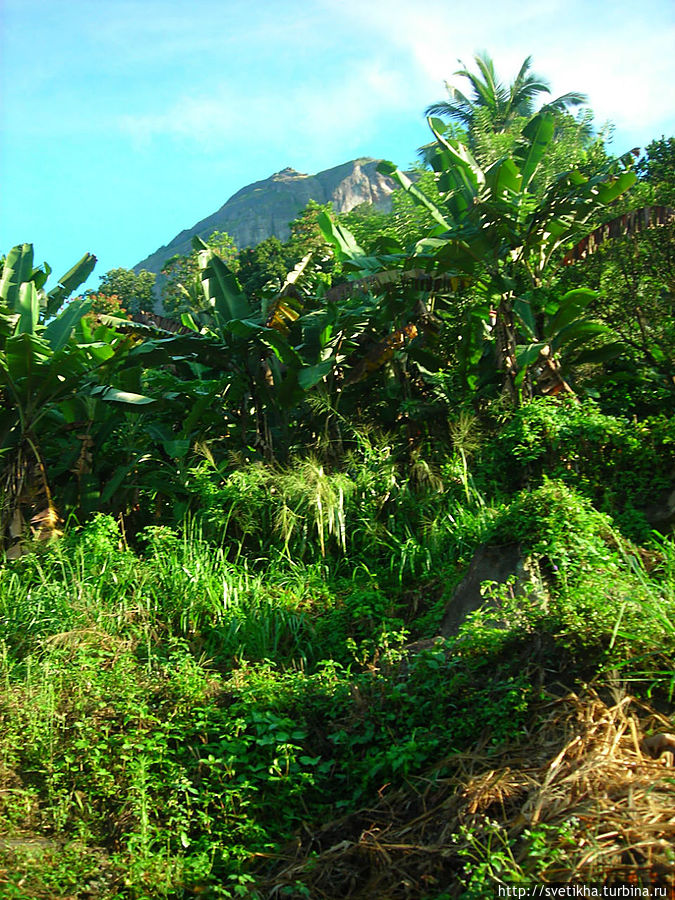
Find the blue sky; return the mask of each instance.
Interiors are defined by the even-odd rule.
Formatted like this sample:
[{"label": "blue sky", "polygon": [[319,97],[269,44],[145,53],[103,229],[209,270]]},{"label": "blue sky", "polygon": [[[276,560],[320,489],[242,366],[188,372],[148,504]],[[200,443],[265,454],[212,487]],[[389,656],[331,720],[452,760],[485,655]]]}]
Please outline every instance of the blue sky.
[{"label": "blue sky", "polygon": [[406,166],[428,137],[422,109],[445,96],[443,81],[480,49],[489,51],[503,80],[511,79],[525,56],[532,54],[535,71],[550,79],[554,96],[573,89],[587,92],[598,126],[609,121],[615,125],[613,148],[617,153],[675,133],[675,8],[669,0],[594,0],[528,0],[474,3],[467,0],[370,0],[255,0],[0,0],[0,252],[22,241],[34,242],[37,261],[48,260],[58,276],[88,250],[100,259],[90,286],[109,268],[132,265],[223,204],[238,189],[287,166],[313,173],[361,155],[384,157]]}]

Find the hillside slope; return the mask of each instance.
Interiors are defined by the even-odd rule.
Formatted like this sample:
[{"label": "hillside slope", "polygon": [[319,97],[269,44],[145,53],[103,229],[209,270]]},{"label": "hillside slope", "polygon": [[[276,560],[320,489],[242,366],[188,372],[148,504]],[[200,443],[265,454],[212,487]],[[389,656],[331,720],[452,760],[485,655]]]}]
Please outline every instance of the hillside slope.
[{"label": "hillside slope", "polygon": [[377,209],[387,210],[390,206],[394,182],[376,172],[377,159],[360,158],[312,175],[303,174],[291,168],[287,168],[267,178],[244,187],[227,200],[216,212],[184,230],[134,267],[135,272],[144,269],[159,273],[165,261],[177,254],[188,254],[191,249],[191,239],[195,234],[207,239],[215,230],[224,231],[231,235],[239,249],[255,245],[273,235],[285,241],[290,235],[289,224],[307,204],[310,199],[322,204],[331,202],[336,212],[346,212],[365,202],[372,203]]}]

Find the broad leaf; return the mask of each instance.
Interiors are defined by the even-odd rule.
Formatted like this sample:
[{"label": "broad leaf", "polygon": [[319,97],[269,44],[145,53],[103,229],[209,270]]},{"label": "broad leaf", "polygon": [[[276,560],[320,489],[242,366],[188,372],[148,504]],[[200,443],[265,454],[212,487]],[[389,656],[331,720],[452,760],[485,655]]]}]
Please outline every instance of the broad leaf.
[{"label": "broad leaf", "polygon": [[414,340],[406,347],[408,356],[412,360],[425,370],[429,372],[437,372],[443,369],[446,364],[445,360],[427,349]]},{"label": "broad leaf", "polygon": [[273,329],[261,329],[259,336],[262,343],[269,347],[280,361],[286,365],[293,367],[298,367],[302,365],[302,360],[298,353],[288,342],[283,335]]},{"label": "broad leaf", "polygon": [[595,191],[600,202],[604,204],[608,204],[612,202],[632,186],[637,180],[637,175],[633,172],[624,172],[614,179],[606,183],[597,185]]},{"label": "broad leaf", "polygon": [[591,364],[597,364],[611,361],[619,357],[626,348],[625,345],[619,342],[615,342],[598,348],[583,350],[573,358],[574,365]]},{"label": "broad leaf", "polygon": [[99,341],[94,341],[78,345],[81,350],[92,358],[96,364],[101,364],[113,358],[116,354],[115,348],[110,343]]},{"label": "broad leaf", "polygon": [[187,439],[178,438],[164,441],[162,445],[167,455],[174,459],[180,460],[186,456],[190,448],[191,442]]},{"label": "broad leaf", "polygon": [[597,322],[589,320],[575,320],[564,328],[554,336],[551,341],[552,350],[556,351],[563,346],[574,342],[578,342],[582,343],[594,336],[608,332],[607,327]]},{"label": "broad leaf", "polygon": [[530,365],[538,359],[542,350],[548,345],[544,342],[538,342],[524,346],[517,347],[516,360],[519,369],[523,369]]},{"label": "broad leaf", "polygon": [[35,334],[38,326],[40,309],[37,291],[34,283],[30,281],[20,284],[18,294],[17,310],[19,313],[19,318],[17,326],[17,333],[24,334]]},{"label": "broad leaf", "polygon": [[151,404],[156,404],[158,400],[143,395],[127,391],[120,390],[111,386],[103,385],[94,387],[90,392],[91,395],[107,402],[112,402],[120,404],[129,408],[133,411],[137,411],[137,407],[142,406],[147,406]]},{"label": "broad leaf", "polygon": [[333,360],[331,359],[312,366],[303,367],[299,370],[297,378],[299,386],[306,391],[309,390],[322,380],[326,375],[330,373],[333,367]]},{"label": "broad leaf", "polygon": [[514,194],[518,192],[521,188],[521,177],[516,166],[512,160],[505,158],[499,160],[487,169],[485,173],[485,182],[496,198],[500,198],[509,193]]},{"label": "broad leaf", "polygon": [[522,133],[523,138],[529,142],[515,155],[520,167],[520,171],[522,178],[522,189],[527,188],[553,138],[555,127],[555,120],[553,115],[549,113],[541,113],[533,118],[525,127]]},{"label": "broad leaf", "polygon": [[198,251],[198,257],[203,290],[208,304],[213,307],[223,324],[232,319],[245,318],[251,313],[250,305],[238,281],[233,273],[220,257],[198,236],[194,236],[192,240],[193,247]]},{"label": "broad leaf", "polygon": [[[453,139],[448,140],[436,126],[441,121],[434,118],[428,118],[427,121],[438,142],[452,157],[455,165],[466,172],[470,180],[477,190],[480,185],[484,184],[485,180],[483,172],[471,153],[465,145]],[[444,123],[441,123],[445,128]]]},{"label": "broad leaf", "polygon": [[421,191],[417,188],[409,178],[395,166],[391,162],[383,161],[377,165],[377,171],[390,177],[394,180],[405,190],[409,193],[418,204],[426,208],[431,214],[435,220],[447,230],[450,226],[440,209]]},{"label": "broad leaf", "polygon": [[81,319],[90,310],[93,300],[86,298],[76,298],[57,316],[45,327],[44,337],[54,351],[61,349],[68,341],[74,329]]},{"label": "broad leaf", "polygon": [[33,245],[26,243],[13,247],[7,254],[0,279],[0,300],[7,304],[11,312],[16,312],[19,300],[19,289],[22,284],[30,281],[33,270]]},{"label": "broad leaf", "polygon": [[569,291],[560,298],[560,305],[557,311],[547,323],[545,329],[545,335],[550,338],[554,337],[564,328],[576,319],[581,311],[585,309],[591,301],[598,297],[597,292],[587,288],[581,288]]},{"label": "broad leaf", "polygon": [[194,332],[199,332],[199,329],[193,318],[191,314],[186,312],[181,315],[181,323],[184,327],[188,328]]},{"label": "broad leaf", "polygon": [[288,287],[296,283],[303,274],[313,255],[311,251],[302,258],[302,259],[287,275],[280,293],[283,294]]},{"label": "broad leaf", "polygon": [[523,298],[516,298],[513,305],[514,311],[532,339],[536,339],[536,324],[531,305],[528,301]]},{"label": "broad leaf", "polygon": [[541,353],[548,345],[544,341],[526,346],[521,346],[516,349],[516,361],[518,369],[516,373],[514,381],[516,386],[520,386],[523,382],[527,373],[527,368],[539,358]]},{"label": "broad leaf", "polygon": [[92,253],[86,253],[72,268],[59,279],[59,284],[47,294],[47,305],[46,309],[47,317],[55,314],[63,303],[77,287],[84,283],[95,267],[97,259]]},{"label": "broad leaf", "polygon": [[356,241],[353,235],[345,226],[340,223],[335,221],[323,211],[317,216],[317,222],[325,239],[336,247],[339,253],[340,258],[350,260],[354,260],[366,256],[365,252]]}]

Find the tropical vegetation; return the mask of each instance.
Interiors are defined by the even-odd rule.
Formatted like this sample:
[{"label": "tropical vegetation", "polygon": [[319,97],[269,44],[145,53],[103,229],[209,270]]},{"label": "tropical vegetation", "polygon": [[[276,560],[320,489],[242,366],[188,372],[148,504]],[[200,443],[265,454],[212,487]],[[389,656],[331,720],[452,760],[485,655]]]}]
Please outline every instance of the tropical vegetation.
[{"label": "tropical vegetation", "polygon": [[0,893],[8,898],[365,897],[437,899],[490,897],[497,886],[590,883],[666,884],[675,864],[672,847],[674,722],[675,570],[673,483],[675,448],[673,137],[613,159],[575,92],[536,107],[549,85],[525,63],[507,88],[485,54],[460,71],[472,88],[430,108],[427,162],[407,172],[384,160],[379,171],[398,185],[389,214],[364,207],[342,216],[312,203],[293,224],[289,242],[271,239],[239,253],[227,234],[194,240],[192,255],[171,260],[161,278],[117,268],[102,276],[100,288],[74,297],[97,261],[88,253],[51,288],[28,243],[7,249],[0,276],[0,644]]}]

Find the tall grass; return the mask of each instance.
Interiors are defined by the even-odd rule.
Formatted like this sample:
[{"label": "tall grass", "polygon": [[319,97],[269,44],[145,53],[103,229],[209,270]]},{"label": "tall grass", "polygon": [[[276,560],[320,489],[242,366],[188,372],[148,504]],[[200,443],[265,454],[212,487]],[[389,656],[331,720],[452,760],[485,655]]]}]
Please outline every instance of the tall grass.
[{"label": "tall grass", "polygon": [[655,534],[651,553],[647,557],[651,568],[648,572],[645,560],[636,549],[616,535],[618,551],[625,570],[629,572],[631,585],[618,606],[616,622],[612,632],[610,648],[620,645],[617,654],[617,668],[634,681],[642,681],[652,688],[658,686],[665,689],[669,702],[675,695],[675,669],[670,658],[670,650],[675,644],[675,540]]},{"label": "tall grass", "polygon": [[146,553],[142,558],[120,545],[120,535],[111,530],[111,520],[103,518],[86,528],[80,540],[61,544],[0,571],[0,638],[17,658],[43,653],[50,648],[80,642],[131,641],[147,659],[157,647],[170,638],[184,638],[207,647],[220,657],[305,659],[310,649],[307,615],[302,611],[303,595],[275,588],[274,572],[268,567],[253,574],[245,561],[236,565],[228,561],[222,549],[206,543],[194,523],[180,534],[163,527],[146,530]]},{"label": "tall grass", "polygon": [[[469,443],[464,452],[438,465],[397,466],[384,446],[346,460],[338,472],[312,458],[288,468],[250,466],[203,490],[202,514],[179,528],[152,526],[138,535],[132,550],[113,519],[101,516],[85,527],[0,569],[0,828],[54,833],[108,856],[110,879],[100,896],[146,898],[181,896],[225,886],[223,896],[249,896],[250,854],[269,854],[305,820],[365,805],[382,787],[423,772],[452,750],[469,748],[484,734],[493,742],[518,739],[543,684],[572,660],[584,677],[609,669],[673,699],[674,670],[665,653],[675,648],[675,552],[672,541],[640,549],[623,538],[608,518],[566,484],[552,481],[493,506],[477,494],[468,473]],[[403,643],[436,635],[453,587],[464,575],[478,544],[519,542],[546,575],[548,603],[495,588],[497,605],[473,616],[459,637],[409,658]],[[66,865],[50,856],[32,896],[58,896],[46,880],[50,865],[67,885]],[[83,850],[65,849],[61,857],[90,879],[92,861]]]}]

